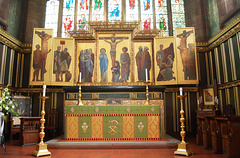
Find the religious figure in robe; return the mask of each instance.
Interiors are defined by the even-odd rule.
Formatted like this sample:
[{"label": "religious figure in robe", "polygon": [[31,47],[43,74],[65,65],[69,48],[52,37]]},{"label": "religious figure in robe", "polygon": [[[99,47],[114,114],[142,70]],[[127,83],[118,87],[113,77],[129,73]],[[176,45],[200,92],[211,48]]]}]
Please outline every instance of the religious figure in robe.
[{"label": "religious figure in robe", "polygon": [[54,59],[53,72],[56,76],[56,82],[59,82],[60,81],[59,77],[60,71],[60,64],[59,66],[60,62],[61,48],[61,46],[58,46],[56,51],[54,51]]},{"label": "religious figure in robe", "polygon": [[129,3],[130,9],[134,9],[135,7],[135,0],[129,0]]},{"label": "religious figure in robe", "polygon": [[165,62],[161,64],[165,67],[161,72],[161,73],[164,79],[165,80],[169,81],[170,80],[175,79],[175,77],[173,77],[173,73],[175,72],[172,71],[173,65],[172,55],[168,55],[167,57],[167,61],[165,64]]},{"label": "religious figure in robe", "polygon": [[121,82],[121,79],[119,79],[120,75],[120,66],[119,61],[115,61],[115,66],[111,68],[114,78],[112,78],[112,82]]},{"label": "religious figure in robe", "polygon": [[148,76],[147,80],[150,80],[150,75],[149,77],[150,73],[149,72],[151,68],[151,57],[149,51],[148,52],[149,48],[146,46],[144,46],[143,52],[141,47],[139,47],[139,51],[136,56],[136,61],[138,69],[138,76],[139,74],[138,78],[140,82],[146,81],[146,73],[147,71],[147,76]]},{"label": "religious figure in robe", "polygon": [[92,80],[93,72],[94,64],[92,56],[93,56],[92,49],[90,48],[91,49],[86,49],[84,56],[85,66],[84,64],[85,68],[85,72],[83,80],[85,82],[91,82]]},{"label": "religious figure in robe", "polygon": [[66,74],[68,76],[70,72],[68,71],[71,63],[71,57],[69,53],[68,54],[68,49],[66,48],[64,48],[64,50],[60,55],[60,64],[59,62],[60,70],[60,81],[63,82],[63,74],[65,74],[65,78],[65,82],[70,82],[70,79],[68,78],[66,78]]},{"label": "religious figure in robe", "polygon": [[122,52],[120,56],[121,68],[121,78],[123,82],[127,82],[128,78],[129,80],[130,66],[130,57],[128,52],[127,54],[128,49],[127,47],[123,47],[122,49],[123,53]]},{"label": "religious figure in robe", "polygon": [[39,71],[41,70],[42,64],[41,55],[42,57],[42,51],[40,50],[40,46],[38,43],[36,46],[36,49],[33,53],[33,69],[34,67],[33,80],[31,81],[40,81],[39,78]]},{"label": "religious figure in robe", "polygon": [[108,82],[108,76],[107,72],[108,66],[108,58],[106,54],[106,49],[102,48],[100,50],[99,60],[100,58],[100,63],[101,77],[101,82]]},{"label": "religious figure in robe", "polygon": [[78,26],[80,30],[84,30],[84,29],[86,26],[86,21],[85,14],[83,14],[82,13],[81,18],[79,21],[79,26]]},{"label": "religious figure in robe", "polygon": [[165,49],[163,49],[163,45],[160,45],[160,50],[158,51],[157,52],[156,56],[157,64],[159,67],[159,71],[157,79],[157,81],[166,81],[171,80],[176,78],[172,76],[174,72],[172,71],[174,59],[175,58],[174,54],[174,50],[173,43],[170,43],[169,47],[168,47]]},{"label": "religious figure in robe", "polygon": [[145,11],[150,9],[150,0],[144,0],[144,9]]},{"label": "religious figure in robe", "polygon": [[136,60],[137,69],[138,73],[138,81],[143,81],[143,79],[141,77],[141,68],[142,70],[141,65],[141,61],[143,53],[143,50],[142,46],[139,46],[138,49],[139,49],[138,53],[137,53],[135,58]]},{"label": "religious figure in robe", "polygon": [[97,10],[97,9],[100,10],[102,6],[102,0],[95,0],[95,2],[94,9]]}]

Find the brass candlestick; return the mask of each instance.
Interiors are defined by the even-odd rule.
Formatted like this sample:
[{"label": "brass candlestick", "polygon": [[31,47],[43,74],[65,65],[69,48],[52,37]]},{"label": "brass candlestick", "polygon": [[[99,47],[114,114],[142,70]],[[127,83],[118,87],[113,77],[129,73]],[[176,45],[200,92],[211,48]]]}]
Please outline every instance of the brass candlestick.
[{"label": "brass candlestick", "polygon": [[184,115],[183,104],[183,98],[187,97],[186,96],[180,95],[181,96],[177,96],[177,98],[180,98],[181,108],[180,113],[181,117],[180,120],[181,124],[180,128],[181,126],[181,130],[180,134],[182,138],[182,140],[179,144],[178,142],[178,149],[173,153],[179,155],[183,155],[188,156],[192,154],[193,153],[189,150],[188,145],[189,144],[185,142],[185,139],[186,133],[184,129],[185,129],[185,123],[184,125],[185,121]]},{"label": "brass candlestick", "polygon": [[146,85],[146,96],[145,105],[149,105],[149,85],[150,81],[146,81],[144,82]]},{"label": "brass candlestick", "polygon": [[77,82],[77,84],[79,87],[79,94],[78,105],[84,105],[81,99],[82,96],[81,91],[81,84],[82,86],[83,82]]},{"label": "brass candlestick", "polygon": [[41,116],[42,116],[40,120],[40,124],[41,124],[40,128],[41,130],[39,135],[40,139],[40,143],[36,145],[36,147],[35,152],[34,150],[32,154],[37,157],[47,155],[51,155],[51,151],[50,153],[47,148],[47,143],[46,145],[43,141],[43,139],[45,136],[44,127],[45,129],[44,125],[45,121],[44,115],[45,117],[45,100],[50,98],[48,97],[40,97],[41,100],[42,98],[42,107]]}]

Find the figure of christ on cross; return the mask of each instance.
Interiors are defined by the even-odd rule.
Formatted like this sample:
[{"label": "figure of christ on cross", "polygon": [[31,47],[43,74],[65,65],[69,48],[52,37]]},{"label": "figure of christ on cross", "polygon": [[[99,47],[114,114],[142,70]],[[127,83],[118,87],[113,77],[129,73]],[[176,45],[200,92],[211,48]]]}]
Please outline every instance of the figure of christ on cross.
[{"label": "figure of christ on cross", "polygon": [[[100,37],[99,40],[103,40],[108,43],[109,43],[111,48],[110,51],[111,58],[112,62],[112,68],[116,67],[115,66],[116,56],[116,52],[117,44],[121,42],[126,39],[128,39],[128,37],[116,37],[114,33],[111,37]],[[117,41],[118,40],[120,41]]]}]

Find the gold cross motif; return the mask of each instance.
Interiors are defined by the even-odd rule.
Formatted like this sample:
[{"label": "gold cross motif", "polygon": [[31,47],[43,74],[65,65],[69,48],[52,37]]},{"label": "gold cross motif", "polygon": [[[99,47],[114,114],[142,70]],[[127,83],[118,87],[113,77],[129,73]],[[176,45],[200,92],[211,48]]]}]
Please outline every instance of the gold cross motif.
[{"label": "gold cross motif", "polygon": [[71,111],[73,113],[75,111],[73,107],[72,106]]},{"label": "gold cross motif", "polygon": [[141,121],[138,125],[139,131],[142,132],[144,127],[144,126]]},{"label": "gold cross motif", "polygon": [[116,129],[118,124],[120,124],[115,120],[113,120],[108,122],[111,122],[111,125],[108,127],[112,130],[110,131],[109,132],[111,135],[115,135],[117,132],[113,129]]},{"label": "gold cross motif", "polygon": [[87,125],[85,121],[82,126],[82,128],[85,134],[87,131],[88,126]]}]

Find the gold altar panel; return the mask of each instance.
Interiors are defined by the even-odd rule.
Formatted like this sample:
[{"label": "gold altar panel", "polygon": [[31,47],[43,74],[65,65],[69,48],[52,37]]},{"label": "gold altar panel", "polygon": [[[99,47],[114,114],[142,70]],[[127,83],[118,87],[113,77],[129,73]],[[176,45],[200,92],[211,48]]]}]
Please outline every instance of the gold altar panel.
[{"label": "gold altar panel", "polygon": [[148,138],[159,138],[160,134],[159,136],[160,133],[159,122],[159,116],[149,116],[147,117],[148,121]]},{"label": "gold altar panel", "polygon": [[95,41],[92,41],[84,40],[84,42],[81,42],[77,43],[77,47],[76,60],[76,73],[75,82],[78,82],[79,80],[79,75],[81,71],[81,82],[94,82],[94,77],[95,79],[94,73],[96,68],[94,67],[95,55],[95,45],[96,47]]},{"label": "gold altar panel", "polygon": [[188,27],[184,28],[176,28],[175,30],[176,38],[176,42],[177,66],[177,70],[178,84],[197,84],[199,83],[198,79],[197,62],[196,46],[195,37],[195,32],[194,27]]},{"label": "gold altar panel", "polygon": [[134,138],[134,132],[135,134],[134,129],[134,116],[123,116],[122,118],[122,122],[123,126],[122,124],[123,130],[122,130],[123,132],[123,138]]},{"label": "gold altar panel", "polygon": [[142,82],[146,81],[146,69],[147,67],[147,72],[148,80],[152,81],[151,82],[155,81],[153,79],[153,71],[152,48],[152,42],[148,41],[142,41],[140,42],[134,42],[134,63],[133,61],[134,67],[134,81],[137,82]]},{"label": "gold altar panel", "polygon": [[51,85],[57,85],[72,86],[73,84],[74,76],[74,72],[75,54],[74,39],[72,38],[53,38],[53,58],[51,59],[53,64],[52,65],[52,76]]},{"label": "gold altar panel", "polygon": [[[132,62],[131,55],[131,34],[129,33],[115,33],[117,34],[109,33],[105,34],[100,32],[97,36],[98,40],[97,53],[97,82],[104,83],[130,82],[131,80],[131,70],[130,66]],[[126,47],[127,49],[123,48]]]},{"label": "gold altar panel", "polygon": [[92,134],[92,138],[103,138],[103,116],[92,116],[91,118],[91,122],[92,128],[91,126],[92,132],[91,132]]},{"label": "gold altar panel", "polygon": [[66,122],[67,126],[66,128],[67,130],[67,138],[76,138],[80,137],[78,135],[79,128],[78,125],[79,127],[78,119],[79,121],[78,117],[67,117],[67,124]]},{"label": "gold altar panel", "polygon": [[177,64],[176,50],[175,41],[175,37],[171,36],[172,37],[158,37],[154,38],[154,57],[155,79],[155,84],[158,85],[166,85],[177,84],[177,72],[176,68]]},{"label": "gold altar panel", "polygon": [[51,71],[53,54],[52,45],[52,41],[53,29],[35,28],[34,29],[33,35],[32,52],[31,58],[30,73],[30,85],[43,85],[43,83],[47,85],[50,85],[51,80],[51,76],[52,70]]}]

